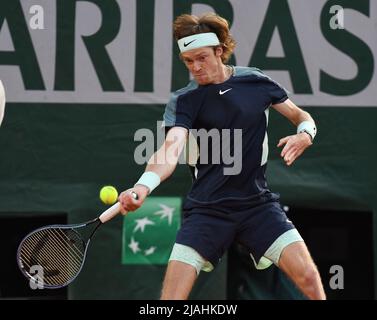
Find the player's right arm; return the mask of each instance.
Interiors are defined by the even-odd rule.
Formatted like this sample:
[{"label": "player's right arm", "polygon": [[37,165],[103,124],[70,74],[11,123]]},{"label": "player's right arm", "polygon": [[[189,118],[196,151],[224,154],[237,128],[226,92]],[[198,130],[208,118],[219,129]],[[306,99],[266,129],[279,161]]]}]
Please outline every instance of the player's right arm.
[{"label": "player's right arm", "polygon": [[[188,134],[188,129],[181,127],[173,127],[168,132],[163,144],[158,151],[155,152],[149,160],[145,170],[145,172],[151,172],[158,175],[161,182],[167,179],[174,171],[177,165],[181,153],[184,147]],[[123,191],[120,195],[118,199],[121,205],[121,212],[124,213],[137,210],[142,204],[150,191],[145,185],[140,184],[136,184],[133,188]],[[138,200],[135,200],[130,194],[133,190],[138,196]]]}]

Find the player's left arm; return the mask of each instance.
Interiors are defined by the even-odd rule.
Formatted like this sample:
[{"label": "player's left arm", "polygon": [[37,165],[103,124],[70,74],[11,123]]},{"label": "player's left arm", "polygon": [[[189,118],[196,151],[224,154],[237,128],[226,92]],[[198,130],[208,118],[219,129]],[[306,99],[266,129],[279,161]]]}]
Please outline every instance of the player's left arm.
[{"label": "player's left arm", "polygon": [[287,136],[279,140],[278,147],[284,146],[281,152],[281,156],[284,160],[288,166],[289,166],[311,145],[316,133],[316,128],[315,123],[313,119],[309,113],[301,109],[296,105],[289,99],[284,101],[284,102],[272,105],[273,108],[284,116],[289,120],[297,127],[298,127],[297,134]]}]

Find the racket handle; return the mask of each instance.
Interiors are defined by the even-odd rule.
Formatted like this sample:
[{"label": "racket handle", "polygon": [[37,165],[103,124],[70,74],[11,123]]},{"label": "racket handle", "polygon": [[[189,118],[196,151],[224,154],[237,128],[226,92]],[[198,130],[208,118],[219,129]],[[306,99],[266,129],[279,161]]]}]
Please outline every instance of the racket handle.
[{"label": "racket handle", "polygon": [[99,217],[100,221],[103,223],[104,223],[110,220],[114,217],[119,214],[121,206],[119,202],[116,203],[102,213]]},{"label": "racket handle", "polygon": [[[119,202],[117,202],[105,211],[99,216],[99,220],[103,223],[104,223],[110,220],[120,213],[121,205]],[[132,192],[132,195],[135,200],[139,199],[138,198],[138,195],[134,192]]]}]

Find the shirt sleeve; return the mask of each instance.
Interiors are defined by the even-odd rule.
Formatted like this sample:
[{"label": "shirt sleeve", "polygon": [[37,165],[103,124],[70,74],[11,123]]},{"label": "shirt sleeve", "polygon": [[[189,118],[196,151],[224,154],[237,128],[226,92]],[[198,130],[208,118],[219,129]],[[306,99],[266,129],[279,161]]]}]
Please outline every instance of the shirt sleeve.
[{"label": "shirt sleeve", "polygon": [[187,95],[180,96],[177,100],[176,113],[176,117],[175,126],[179,126],[187,128],[189,130],[193,128],[193,125],[198,113],[198,104],[193,102],[193,100],[188,93]]},{"label": "shirt sleeve", "polygon": [[288,97],[289,91],[284,88],[284,87],[264,73],[264,72],[257,68],[252,68],[254,73],[260,80],[261,78],[264,83],[264,87],[268,96],[270,99],[272,105],[275,104],[281,103],[288,99]]},{"label": "shirt sleeve", "polygon": [[163,122],[162,127],[168,130],[176,125],[177,121],[177,102],[179,97],[192,90],[196,89],[198,85],[195,81],[191,81],[187,86],[176,91],[171,94],[168,102],[165,108],[165,111],[163,117]]},{"label": "shirt sleeve", "polygon": [[278,83],[275,81],[271,79],[269,79],[269,81],[267,85],[267,91],[269,96],[271,100],[272,105],[276,104],[281,103],[288,99],[288,91]]}]

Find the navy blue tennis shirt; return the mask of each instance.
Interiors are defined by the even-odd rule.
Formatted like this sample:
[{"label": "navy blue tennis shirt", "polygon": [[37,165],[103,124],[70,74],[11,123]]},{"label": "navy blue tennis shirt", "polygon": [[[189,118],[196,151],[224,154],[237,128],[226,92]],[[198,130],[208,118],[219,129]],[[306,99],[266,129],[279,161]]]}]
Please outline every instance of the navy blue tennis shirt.
[{"label": "navy blue tennis shirt", "polygon": [[[250,202],[258,202],[272,194],[268,188],[265,175],[268,152],[267,126],[268,122],[268,110],[271,105],[284,102],[288,97],[285,89],[257,68],[241,67],[233,67],[233,75],[226,81],[219,84],[199,85],[193,80],[185,87],[173,93],[166,107],[164,115],[164,126],[168,128],[176,126],[186,128],[191,131],[203,129],[209,132],[214,129],[220,134],[220,144],[214,147],[209,140],[207,150],[199,149],[200,156],[194,169],[194,183],[187,197],[187,201],[199,205],[208,205],[236,200],[238,204]],[[238,170],[234,170],[235,174],[224,174],[224,169],[233,166],[221,158],[220,163],[213,163],[214,152],[227,152],[237,159],[241,166]],[[200,163],[204,152],[208,152],[208,163]],[[236,134],[236,130],[242,133],[242,141]],[[222,133],[227,131],[231,134],[227,136]],[[198,145],[202,146],[198,137]],[[238,143],[243,146],[234,145]]]}]

